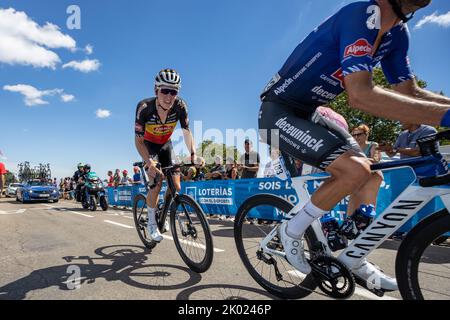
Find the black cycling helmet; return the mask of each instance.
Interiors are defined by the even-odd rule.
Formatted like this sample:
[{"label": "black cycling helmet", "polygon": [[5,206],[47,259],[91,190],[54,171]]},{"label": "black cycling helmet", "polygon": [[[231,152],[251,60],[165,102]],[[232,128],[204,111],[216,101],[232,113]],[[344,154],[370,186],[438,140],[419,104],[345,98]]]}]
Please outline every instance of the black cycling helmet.
[{"label": "black cycling helmet", "polygon": [[86,164],[84,167],[85,172],[86,171],[90,171],[91,169],[91,165],[90,164]]},{"label": "black cycling helmet", "polygon": [[[415,13],[419,8],[423,8],[427,6],[431,3],[431,0],[388,0],[391,5],[393,10],[398,17],[399,18],[405,23],[409,21],[413,18]],[[413,11],[407,15],[403,12],[403,8],[407,11]]]}]

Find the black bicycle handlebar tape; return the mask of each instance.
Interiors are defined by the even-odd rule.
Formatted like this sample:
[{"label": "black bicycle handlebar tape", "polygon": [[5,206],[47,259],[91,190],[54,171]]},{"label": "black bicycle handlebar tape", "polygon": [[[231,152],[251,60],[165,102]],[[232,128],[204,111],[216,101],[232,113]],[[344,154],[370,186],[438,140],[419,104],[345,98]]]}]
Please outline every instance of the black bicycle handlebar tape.
[{"label": "black bicycle handlebar tape", "polygon": [[437,186],[448,184],[450,183],[450,173],[447,174],[439,176],[424,178],[419,180],[419,184],[421,187],[425,187],[425,188]]}]

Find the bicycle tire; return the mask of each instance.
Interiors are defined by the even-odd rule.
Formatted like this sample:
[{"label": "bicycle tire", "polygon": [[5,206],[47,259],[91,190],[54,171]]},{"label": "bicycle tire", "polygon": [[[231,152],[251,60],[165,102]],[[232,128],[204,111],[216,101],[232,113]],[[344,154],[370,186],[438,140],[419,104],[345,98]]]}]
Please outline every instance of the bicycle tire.
[{"label": "bicycle tire", "polygon": [[[298,284],[289,288],[273,284],[260,274],[251,263],[244,246],[242,230],[248,214],[252,209],[261,206],[268,206],[273,207],[286,213],[290,212],[293,208],[292,204],[284,199],[273,195],[256,195],[256,196],[249,198],[239,209],[235,219],[234,234],[237,250],[242,261],[245,267],[253,279],[262,287],[270,293],[279,298],[284,299],[298,299],[303,298],[309,295],[317,288],[317,284],[312,274],[307,276]],[[315,235],[311,227],[309,227],[304,236],[310,248],[317,240]]]},{"label": "bicycle tire", "polygon": [[[157,242],[150,240],[147,239],[146,234],[147,230],[146,229],[146,225],[144,221],[142,221],[141,216],[144,212],[139,212],[138,204],[142,201],[146,205],[146,198],[143,194],[139,194],[134,198],[133,205],[133,216],[136,230],[140,239],[146,248],[151,249],[153,249],[157,244]],[[144,207],[142,207],[142,210],[144,210]]]},{"label": "bicycle tire", "polygon": [[[208,222],[201,208],[197,202],[188,195],[178,195],[177,199],[172,202],[170,213],[170,219],[172,235],[177,249],[182,259],[191,270],[197,273],[204,273],[209,269],[212,263],[214,253],[212,236]],[[203,233],[205,236],[205,243],[200,245],[205,253],[203,258],[198,261],[194,261],[183,248],[182,242],[179,237],[179,235],[183,237],[183,235],[179,233],[176,225],[177,221],[177,215],[181,214],[176,209],[183,204],[188,206],[193,210],[189,212],[190,217],[195,214],[199,222],[196,226],[201,226]],[[186,244],[185,249],[192,246],[188,243],[183,243]],[[195,247],[199,245],[192,245]]]},{"label": "bicycle tire", "polygon": [[408,300],[425,300],[422,291],[419,281],[419,264],[422,256],[426,248],[430,246],[436,239],[450,231],[450,215],[448,211],[444,209],[419,223],[414,229],[410,231],[403,241],[398,251],[396,262],[396,275],[399,289],[403,299]]}]

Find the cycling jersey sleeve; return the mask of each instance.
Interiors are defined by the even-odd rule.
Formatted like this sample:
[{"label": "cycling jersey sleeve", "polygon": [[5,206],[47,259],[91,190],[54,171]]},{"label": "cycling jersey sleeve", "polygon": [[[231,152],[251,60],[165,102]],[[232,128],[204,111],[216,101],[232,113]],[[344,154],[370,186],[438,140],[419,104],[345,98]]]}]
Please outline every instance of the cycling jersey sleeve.
[{"label": "cycling jersey sleeve", "polygon": [[414,75],[411,69],[408,56],[409,42],[409,33],[406,24],[401,33],[397,36],[400,38],[395,40],[397,44],[393,51],[381,61],[381,65],[384,73],[387,79],[390,84],[397,84],[414,78]]},{"label": "cycling jersey sleeve", "polygon": [[357,4],[348,6],[341,11],[339,19],[337,20],[336,29],[338,36],[341,64],[344,77],[355,72],[366,71],[372,72],[372,53],[373,44],[375,41],[379,30],[375,28],[372,16],[367,14],[368,10],[367,6],[363,6]]},{"label": "cycling jersey sleeve", "polygon": [[188,111],[187,104],[184,102],[185,101],[180,99],[180,124],[182,128],[182,129],[189,130],[190,130],[189,125]]},{"label": "cycling jersey sleeve", "polygon": [[136,111],[135,129],[135,133],[137,137],[144,137],[145,133],[145,122],[144,111],[147,107],[147,103],[142,102],[138,104]]}]

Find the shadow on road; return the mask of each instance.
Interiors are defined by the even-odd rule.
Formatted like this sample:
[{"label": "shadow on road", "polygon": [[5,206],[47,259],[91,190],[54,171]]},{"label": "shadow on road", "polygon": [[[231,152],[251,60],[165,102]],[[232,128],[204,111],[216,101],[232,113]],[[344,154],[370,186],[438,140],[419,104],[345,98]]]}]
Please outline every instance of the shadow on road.
[{"label": "shadow on road", "polygon": [[[152,251],[140,246],[126,245],[118,245],[114,246],[102,247],[95,250],[96,256],[73,256],[63,257],[67,264],[45,268],[33,271],[27,276],[10,283],[0,288],[0,300],[21,300],[27,298],[27,294],[35,290],[57,287],[63,291],[73,290],[80,286],[92,284],[98,279],[103,279],[107,281],[120,281],[137,288],[155,290],[171,290],[187,288],[197,284],[201,281],[201,276],[185,267],[163,264],[148,264],[148,256]],[[87,261],[87,263],[78,263],[82,261]]]},{"label": "shadow on road", "polygon": [[276,297],[261,289],[246,287],[238,285],[216,284],[210,284],[208,285],[200,285],[193,287],[186,288],[177,295],[177,300],[206,300],[204,299],[212,300],[262,300],[267,299],[278,300]]}]

